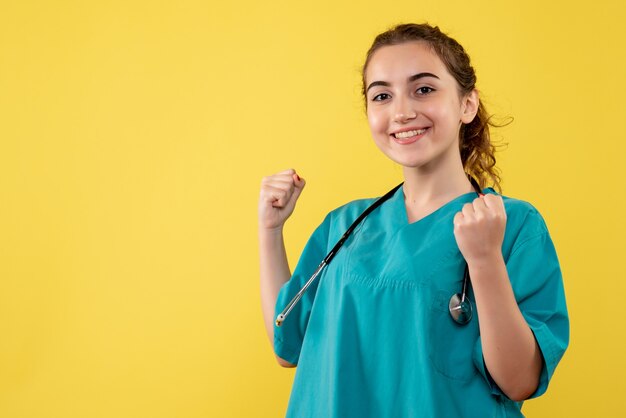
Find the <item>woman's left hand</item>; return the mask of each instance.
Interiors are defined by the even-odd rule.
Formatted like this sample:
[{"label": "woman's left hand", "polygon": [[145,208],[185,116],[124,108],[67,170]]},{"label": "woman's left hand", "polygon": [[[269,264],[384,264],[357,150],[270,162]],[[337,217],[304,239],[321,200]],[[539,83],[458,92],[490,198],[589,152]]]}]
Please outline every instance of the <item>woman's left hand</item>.
[{"label": "woman's left hand", "polygon": [[453,221],[455,238],[460,251],[468,264],[491,260],[495,257],[501,257],[501,249],[504,237],[507,217],[502,197],[498,195],[486,194],[463,206],[462,211],[456,214]]}]

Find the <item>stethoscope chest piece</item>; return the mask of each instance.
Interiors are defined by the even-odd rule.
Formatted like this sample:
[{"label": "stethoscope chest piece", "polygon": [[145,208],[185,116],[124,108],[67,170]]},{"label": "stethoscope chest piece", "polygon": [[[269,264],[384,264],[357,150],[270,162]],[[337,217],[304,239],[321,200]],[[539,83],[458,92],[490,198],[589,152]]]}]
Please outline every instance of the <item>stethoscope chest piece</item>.
[{"label": "stethoscope chest piece", "polygon": [[461,325],[464,325],[470,322],[472,318],[472,307],[469,298],[463,297],[461,293],[455,293],[451,298],[449,304],[449,311],[452,318],[455,322]]}]

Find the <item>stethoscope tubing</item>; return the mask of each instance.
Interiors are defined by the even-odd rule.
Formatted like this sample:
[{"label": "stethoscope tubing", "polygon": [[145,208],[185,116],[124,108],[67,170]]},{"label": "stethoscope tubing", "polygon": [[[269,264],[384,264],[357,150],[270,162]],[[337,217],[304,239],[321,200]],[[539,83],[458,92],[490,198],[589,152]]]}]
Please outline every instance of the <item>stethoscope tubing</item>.
[{"label": "stethoscope tubing", "polygon": [[289,314],[293,308],[299,301],[307,290],[324,268],[327,264],[325,259],[319,265],[316,270],[313,274],[301,289],[289,303],[282,312],[282,313],[278,315],[275,322],[277,326],[281,326],[283,321]]},{"label": "stethoscope tubing", "polygon": [[277,326],[281,326],[283,321],[289,314],[293,308],[299,301],[310,286],[326,266],[329,265],[332,260],[344,243],[354,230],[362,221],[368,215],[385,201],[389,199],[403,184],[405,182],[402,182],[372,204],[354,221],[318,266],[313,274],[301,289],[278,316],[275,321]]},{"label": "stethoscope tubing", "polygon": [[[280,327],[286,318],[311,285],[321,273],[325,267],[329,265],[332,260],[344,243],[354,230],[362,221],[367,216],[374,210],[391,197],[404,183],[404,181],[378,199],[361,214],[350,226],[318,266],[312,275],[300,290],[277,317],[275,321],[276,326]],[[456,293],[451,297],[449,305],[449,311],[452,318],[455,322],[461,325],[467,324],[472,319],[472,309],[471,302],[467,296],[467,289],[470,281],[468,264],[466,262],[462,290],[461,294]],[[474,179],[470,179],[478,194],[480,189]]]}]

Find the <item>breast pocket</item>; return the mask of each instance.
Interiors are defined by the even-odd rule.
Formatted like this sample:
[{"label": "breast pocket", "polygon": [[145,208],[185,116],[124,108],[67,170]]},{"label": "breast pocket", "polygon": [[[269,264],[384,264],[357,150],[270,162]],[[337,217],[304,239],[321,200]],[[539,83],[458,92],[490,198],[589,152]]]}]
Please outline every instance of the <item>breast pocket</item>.
[{"label": "breast pocket", "polygon": [[473,350],[476,340],[479,336],[478,320],[476,315],[474,303],[472,301],[473,317],[469,323],[462,325],[455,322],[451,316],[448,309],[450,298],[453,294],[461,291],[462,277],[459,281],[459,289],[439,290],[433,292],[434,299],[429,312],[431,316],[428,327],[428,343],[429,358],[435,370],[448,378],[461,381],[467,381],[473,378],[478,372],[473,363]]}]

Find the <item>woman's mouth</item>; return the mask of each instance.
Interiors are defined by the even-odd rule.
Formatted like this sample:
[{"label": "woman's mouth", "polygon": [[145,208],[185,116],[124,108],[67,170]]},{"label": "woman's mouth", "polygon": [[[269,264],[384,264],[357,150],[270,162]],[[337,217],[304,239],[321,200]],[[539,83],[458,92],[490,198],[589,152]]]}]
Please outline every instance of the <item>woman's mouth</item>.
[{"label": "woman's mouth", "polygon": [[414,142],[421,138],[427,132],[429,128],[423,128],[419,129],[401,132],[396,133],[391,135],[396,143],[398,143],[402,145],[406,145]]}]

